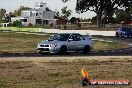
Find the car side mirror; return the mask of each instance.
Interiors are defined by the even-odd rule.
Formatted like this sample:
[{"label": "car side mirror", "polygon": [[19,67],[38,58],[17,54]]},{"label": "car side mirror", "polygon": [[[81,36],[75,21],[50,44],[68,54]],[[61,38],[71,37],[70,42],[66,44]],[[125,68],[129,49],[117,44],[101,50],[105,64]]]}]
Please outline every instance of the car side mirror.
[{"label": "car side mirror", "polygon": [[92,35],[89,35],[89,39],[92,40]]}]

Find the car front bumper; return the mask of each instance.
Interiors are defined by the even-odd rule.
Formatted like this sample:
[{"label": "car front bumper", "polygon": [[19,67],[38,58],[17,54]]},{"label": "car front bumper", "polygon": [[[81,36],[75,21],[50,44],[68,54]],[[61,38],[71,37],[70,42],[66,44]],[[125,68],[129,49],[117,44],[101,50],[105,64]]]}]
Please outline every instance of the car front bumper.
[{"label": "car front bumper", "polygon": [[123,37],[130,38],[132,38],[132,34],[130,33],[128,34],[123,34]]},{"label": "car front bumper", "polygon": [[44,48],[38,48],[37,51],[39,53],[58,53],[60,49],[59,48],[51,47],[44,47],[46,48],[42,47]]}]

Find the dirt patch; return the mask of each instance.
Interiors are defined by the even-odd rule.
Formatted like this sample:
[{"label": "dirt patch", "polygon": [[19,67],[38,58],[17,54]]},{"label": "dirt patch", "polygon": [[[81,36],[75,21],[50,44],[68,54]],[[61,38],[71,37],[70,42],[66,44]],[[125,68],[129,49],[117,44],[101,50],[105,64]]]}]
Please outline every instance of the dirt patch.
[{"label": "dirt patch", "polygon": [[[97,59],[93,59],[95,58],[93,57],[72,57],[72,59],[61,58],[61,57],[58,59],[54,59],[50,57],[48,58],[1,58],[0,61],[0,87],[3,88],[84,88],[79,84],[81,79],[81,68],[84,67],[88,70],[92,79],[126,79],[131,80],[132,78],[132,57],[95,57]],[[96,88],[128,88],[132,87],[132,85],[128,85],[130,86],[96,86]],[[91,88],[91,86],[86,87],[89,88]]]}]

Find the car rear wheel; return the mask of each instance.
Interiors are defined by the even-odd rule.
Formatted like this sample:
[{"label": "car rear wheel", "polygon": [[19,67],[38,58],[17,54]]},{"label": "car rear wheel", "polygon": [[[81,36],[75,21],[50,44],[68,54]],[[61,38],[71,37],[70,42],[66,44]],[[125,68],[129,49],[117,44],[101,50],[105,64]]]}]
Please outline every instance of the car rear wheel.
[{"label": "car rear wheel", "polygon": [[86,45],[88,46],[85,46],[83,50],[83,54],[88,54],[90,51],[90,46]]},{"label": "car rear wheel", "polygon": [[118,32],[116,32],[116,36],[118,39],[119,36]]},{"label": "car rear wheel", "polygon": [[60,54],[67,54],[67,46],[61,46],[60,50]]}]

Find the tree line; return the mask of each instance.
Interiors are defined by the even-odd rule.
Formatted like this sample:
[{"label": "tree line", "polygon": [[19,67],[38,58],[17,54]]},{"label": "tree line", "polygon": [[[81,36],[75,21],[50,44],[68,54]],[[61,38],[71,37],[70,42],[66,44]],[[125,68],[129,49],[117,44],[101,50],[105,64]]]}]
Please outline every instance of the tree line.
[{"label": "tree line", "polygon": [[[105,27],[105,24],[108,23],[121,23],[123,21],[128,22],[132,22],[132,0],[76,0],[76,8],[75,8],[77,13],[82,13],[88,11],[94,11],[96,14],[96,16],[92,18],[92,22],[93,20],[98,26],[99,27]],[[10,21],[9,17],[21,16],[20,15],[22,10],[26,10],[31,8],[28,7],[20,6],[20,8],[19,9],[14,11],[15,12],[11,12],[8,14],[6,14],[6,10],[1,8],[0,11],[0,22],[6,22]],[[69,19],[68,18],[72,13],[72,11],[70,10],[68,10],[67,6],[61,9],[61,12],[60,12],[56,10],[55,13],[56,16],[60,16],[65,19]],[[61,0],[65,3],[70,0]]]},{"label": "tree line", "polygon": [[[97,23],[98,27],[103,28],[101,27],[105,27],[105,23],[109,18],[113,17],[114,13],[118,15],[116,16],[119,17],[120,19],[117,20],[127,20],[128,18],[127,19],[128,15],[130,18],[132,15],[132,10],[131,12],[132,4],[132,0],[76,0],[76,8],[75,8],[78,13],[82,13],[88,11],[94,11],[96,14]],[[127,17],[124,19],[122,19],[120,18],[123,17],[124,16],[120,16],[123,14]],[[70,0],[61,0],[65,3]],[[124,14],[125,11],[125,13],[127,12],[128,14]],[[129,20],[132,21],[132,18]],[[120,10],[121,9],[123,10]]]}]

